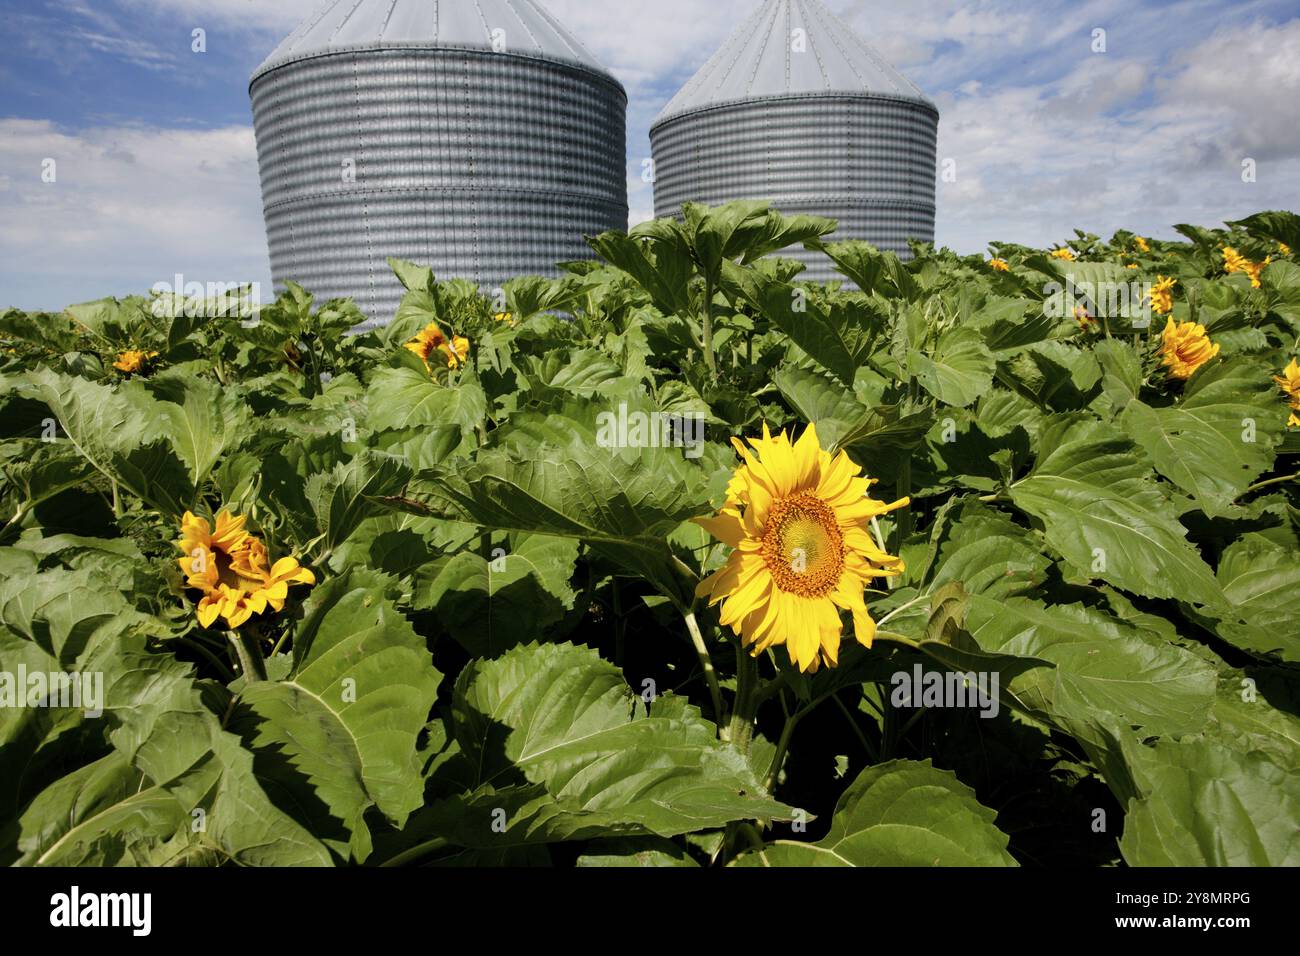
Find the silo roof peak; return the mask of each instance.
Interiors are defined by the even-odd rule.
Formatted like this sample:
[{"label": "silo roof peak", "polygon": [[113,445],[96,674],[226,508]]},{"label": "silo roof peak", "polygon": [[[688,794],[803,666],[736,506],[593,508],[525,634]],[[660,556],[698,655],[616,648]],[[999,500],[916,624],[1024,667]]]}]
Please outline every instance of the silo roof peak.
[{"label": "silo roof peak", "polygon": [[288,63],[316,56],[355,51],[412,48],[441,48],[505,52],[569,64],[609,76],[609,71],[565,28],[535,0],[323,0],[319,9],[300,24],[253,73],[251,80]]},{"label": "silo roof peak", "polygon": [[933,106],[926,96],[819,0],[765,0],[751,17],[738,26],[726,42],[666,105],[654,122],[654,126],[676,116],[725,104],[770,98],[833,94],[870,94],[899,97]]}]

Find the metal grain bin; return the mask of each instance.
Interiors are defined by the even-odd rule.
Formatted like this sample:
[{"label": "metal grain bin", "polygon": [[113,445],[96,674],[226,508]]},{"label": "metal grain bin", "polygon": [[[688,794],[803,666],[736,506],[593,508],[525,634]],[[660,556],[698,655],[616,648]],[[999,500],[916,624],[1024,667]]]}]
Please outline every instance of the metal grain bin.
[{"label": "metal grain bin", "polygon": [[252,76],[250,86],[272,271],[277,288],[292,278],[320,297],[352,296],[374,326],[391,321],[403,291],[385,261],[391,256],[430,265],[439,279],[461,277],[490,289],[519,274],[555,274],[557,262],[591,256],[582,236],[627,226],[625,90],[562,26],[533,0],[331,0],[290,35]]},{"label": "metal grain bin", "polygon": [[[666,106],[651,126],[657,217],[677,216],[684,201],[714,205],[737,199],[763,199],[788,214],[811,214],[839,220],[839,229],[832,239],[864,239],[883,249],[907,255],[907,239],[934,240],[938,109],[818,0],[766,0]],[[808,264],[807,278],[823,281],[838,277],[825,257],[797,248],[784,253]]]}]

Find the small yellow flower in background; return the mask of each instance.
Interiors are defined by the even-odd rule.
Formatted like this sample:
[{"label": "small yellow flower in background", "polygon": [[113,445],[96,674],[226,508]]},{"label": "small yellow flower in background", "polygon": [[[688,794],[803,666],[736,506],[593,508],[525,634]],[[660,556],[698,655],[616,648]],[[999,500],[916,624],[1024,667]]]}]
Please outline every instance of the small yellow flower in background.
[{"label": "small yellow flower in background", "polygon": [[452,369],[460,367],[468,357],[470,345],[469,340],[463,337],[455,336],[450,343],[445,343],[437,348],[447,357],[447,368]]},{"label": "small yellow flower in background", "polygon": [[1220,346],[1211,342],[1204,326],[1193,322],[1179,323],[1170,317],[1163,333],[1160,350],[1162,362],[1171,378],[1184,381],[1190,378],[1196,370],[1219,354]]},{"label": "small yellow flower in background", "polygon": [[1290,400],[1291,412],[1288,423],[1288,427],[1300,427],[1300,403],[1300,363],[1293,357],[1281,376],[1274,379]]},{"label": "small yellow flower in background", "polygon": [[1135,244],[1140,251],[1144,253],[1150,253],[1150,248],[1148,242],[1142,236],[1135,236]]},{"label": "small yellow flower in background", "polygon": [[1005,260],[998,258],[994,258],[988,263],[993,270],[1003,272],[1009,272],[1009,265]]},{"label": "small yellow flower in background", "polygon": [[186,512],[180,523],[181,537],[176,546],[186,555],[177,560],[188,587],[202,592],[196,611],[199,622],[205,629],[223,617],[230,629],[238,628],[254,615],[283,609],[290,584],[315,584],[315,575],[291,557],[283,558],[271,565],[265,543],[245,530],[246,518],[223,510],[216,516],[214,529],[207,519]]},{"label": "small yellow flower in background", "polygon": [[694,520],[733,550],[724,567],[700,582],[696,596],[708,598],[710,606],[722,603],[720,624],[731,627],[754,656],[775,645],[786,645],[790,661],[803,672],[815,672],[822,664],[837,665],[842,628],[840,609],[851,611],[857,641],[869,648],[877,631],[863,598],[868,580],[902,574],[903,560],[882,551],[871,534],[871,519],[909,504],[907,498],[887,504],[868,497],[871,483],[844,451],[834,457],[822,448],[812,424],[794,444],[783,431],[774,438],[765,424],[762,438],[732,442],[744,461],[733,474],[723,509],[714,517]]},{"label": "small yellow flower in background", "polygon": [[1261,288],[1261,281],[1260,277],[1263,269],[1272,262],[1272,256],[1268,257],[1261,263],[1254,263],[1244,257],[1235,249],[1231,247],[1224,247],[1223,251],[1225,272],[1229,274],[1240,273],[1249,276],[1253,288]]},{"label": "small yellow flower in background", "polygon": [[1292,257],[1292,249],[1286,244],[1279,241],[1278,244],[1281,254],[1286,257]]},{"label": "small yellow flower in background", "polygon": [[494,314],[494,320],[499,323],[504,322],[513,325],[514,321],[513,313],[509,312],[503,312]]},{"label": "small yellow flower in background", "polygon": [[1150,291],[1149,296],[1153,310],[1160,315],[1168,315],[1173,309],[1172,291],[1176,283],[1175,279],[1163,276],[1157,276],[1157,281]]},{"label": "small yellow flower in background", "polygon": [[1053,250],[1050,254],[1052,258],[1068,261],[1075,261],[1075,254],[1069,249],[1064,247]]},{"label": "small yellow flower in background", "polygon": [[1139,268],[1137,264],[1131,264],[1126,264],[1126,268],[1131,270],[1135,270]]},{"label": "small yellow flower in background", "polygon": [[128,350],[119,354],[112,367],[126,374],[135,374],[140,372],[150,360],[157,358],[159,353],[155,351],[148,352],[133,350]]}]

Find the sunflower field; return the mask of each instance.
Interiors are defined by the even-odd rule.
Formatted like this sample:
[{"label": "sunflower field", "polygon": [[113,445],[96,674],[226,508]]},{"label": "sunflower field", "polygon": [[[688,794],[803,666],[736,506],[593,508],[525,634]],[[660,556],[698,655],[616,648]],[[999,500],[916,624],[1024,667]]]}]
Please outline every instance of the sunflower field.
[{"label": "sunflower field", "polygon": [[[1268,211],[1220,229],[1177,226],[1185,242],[1079,233],[1049,250],[995,242],[991,258],[917,246],[906,260],[859,242],[829,242],[834,223],[740,202],[589,239],[597,258],[490,292],[393,260],[406,295],[393,321],[369,332],[352,302],[317,302],[297,284],[250,316],[241,293],[97,300],[53,315],[7,311],[0,323],[0,862],[11,865],[495,866],[1300,865],[1300,263],[1300,216]],[[805,283],[790,247],[830,261],[843,282]]]}]

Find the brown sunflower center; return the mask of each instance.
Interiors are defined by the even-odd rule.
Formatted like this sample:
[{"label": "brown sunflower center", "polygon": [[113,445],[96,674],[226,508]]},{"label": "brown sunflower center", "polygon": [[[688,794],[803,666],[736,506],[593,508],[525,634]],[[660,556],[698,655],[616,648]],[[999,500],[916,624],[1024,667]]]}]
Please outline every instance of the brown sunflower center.
[{"label": "brown sunflower center", "polygon": [[843,571],[845,550],[841,531],[833,511],[824,501],[811,494],[803,493],[776,502],[769,513],[762,539],[762,555],[776,584],[781,590],[807,597],[820,597],[832,590],[839,581]]},{"label": "brown sunflower center", "polygon": [[212,550],[213,559],[215,563],[219,582],[233,588],[242,587],[241,578],[232,568],[232,557],[223,548],[217,547]]}]

